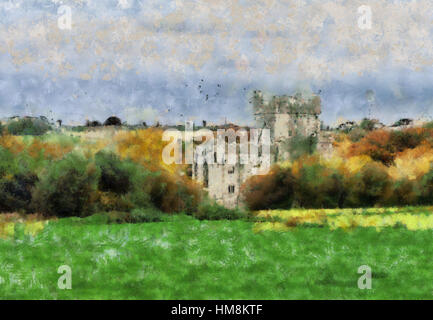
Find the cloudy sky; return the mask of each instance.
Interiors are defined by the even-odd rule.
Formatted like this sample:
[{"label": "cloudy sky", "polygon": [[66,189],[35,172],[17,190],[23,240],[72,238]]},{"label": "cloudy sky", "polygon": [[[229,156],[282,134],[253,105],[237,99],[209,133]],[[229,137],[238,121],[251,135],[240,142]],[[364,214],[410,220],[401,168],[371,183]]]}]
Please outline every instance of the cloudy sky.
[{"label": "cloudy sky", "polygon": [[[401,117],[428,118],[433,117],[433,4],[431,0],[401,1],[253,0],[0,0],[0,118],[15,115],[48,115],[68,123],[82,123],[87,119],[103,120],[110,115],[117,115],[130,123],[159,120],[163,123],[178,123],[188,120],[218,122],[229,121],[245,124],[253,124],[249,96],[255,88],[274,94],[290,94],[296,91],[319,93],[322,98],[322,120],[330,125],[343,118],[357,120],[369,115],[389,124]],[[361,15],[357,10],[362,5],[371,7],[371,29],[365,29],[357,23]],[[71,29],[67,24],[68,12],[63,5],[71,8]]]}]

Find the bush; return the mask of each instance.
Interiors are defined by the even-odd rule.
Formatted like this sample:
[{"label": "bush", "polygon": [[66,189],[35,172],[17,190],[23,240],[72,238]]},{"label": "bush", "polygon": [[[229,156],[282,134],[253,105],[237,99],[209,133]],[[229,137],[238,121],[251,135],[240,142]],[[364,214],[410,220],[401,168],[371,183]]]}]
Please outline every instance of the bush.
[{"label": "bush", "polygon": [[136,209],[132,210],[131,215],[131,221],[132,223],[153,222],[157,222],[162,221],[163,213],[160,211],[156,209],[152,208],[138,208],[140,209]]},{"label": "bush", "polygon": [[13,154],[8,150],[0,146],[0,178],[4,177],[4,176],[13,174],[17,173],[17,169],[16,160]]},{"label": "bush", "polygon": [[85,126],[76,126],[72,128],[72,131],[75,132],[82,133],[80,132],[85,132],[87,129],[87,127]]},{"label": "bush", "polygon": [[231,220],[244,219],[248,218],[248,214],[243,210],[239,208],[234,209],[230,209],[225,207],[218,204],[214,200],[207,199],[202,203],[198,206],[198,210],[192,214],[194,217],[200,220]]},{"label": "bush", "polygon": [[260,210],[276,208],[290,208],[293,200],[293,185],[294,179],[290,169],[283,169],[275,165],[268,174],[249,177],[241,188],[241,192],[244,202],[250,210]]},{"label": "bush", "polygon": [[418,197],[416,189],[416,182],[403,177],[402,179],[395,181],[392,188],[392,195],[390,199],[390,205],[395,205],[404,206],[416,204]]},{"label": "bush", "polygon": [[362,129],[366,131],[370,131],[374,130],[375,126],[378,122],[378,121],[373,119],[363,118],[359,126]]},{"label": "bush", "polygon": [[[98,191],[96,195],[96,199],[98,211],[107,211],[105,212],[115,211],[128,212],[132,210],[135,206],[132,200],[130,195],[121,195],[111,192],[104,192]],[[147,200],[146,205],[149,203]]]},{"label": "bush", "polygon": [[97,224],[113,224],[134,223],[157,222],[162,221],[163,215],[161,211],[151,208],[147,208],[145,209],[135,209],[131,212],[113,211],[106,212],[95,214],[87,218],[86,217],[86,222]]},{"label": "bush", "polygon": [[202,192],[200,188],[197,184],[186,177],[177,177],[172,175],[167,172],[161,172],[151,177],[149,177],[150,193],[152,203],[157,208],[165,212],[195,212],[202,198]]},{"label": "bush", "polygon": [[432,167],[428,173],[427,173],[420,179],[419,184],[420,202],[423,204],[432,204],[433,202],[433,169]]},{"label": "bush", "polygon": [[423,128],[429,129],[433,129],[433,121],[430,121],[426,123],[423,125]]},{"label": "bush", "polygon": [[346,193],[344,186],[343,176],[335,170],[324,166],[315,162],[313,157],[313,163],[310,159],[306,159],[303,163],[296,177],[294,189],[294,204],[299,207],[308,208],[332,208],[344,206],[343,205]]},{"label": "bush", "polygon": [[364,138],[366,134],[366,130],[363,129],[358,127],[356,127],[352,129],[348,134],[349,139],[353,142],[357,142]]},{"label": "bush", "polygon": [[408,129],[407,130],[397,131],[393,131],[390,136],[389,144],[393,147],[390,147],[397,152],[401,152],[407,149],[412,149],[420,145],[424,138],[423,133],[416,130]]},{"label": "bush", "polygon": [[97,185],[99,178],[99,172],[95,165],[83,157],[76,154],[68,154],[65,158],[50,165],[42,175],[33,192],[32,207],[35,211],[39,212],[47,216],[57,216],[61,217],[78,216],[84,216],[90,214],[94,211],[94,203],[96,196]]},{"label": "bush", "polygon": [[379,161],[388,166],[393,164],[394,159],[395,155],[392,145],[389,144],[391,133],[385,130],[375,130],[370,132],[363,138],[359,141],[354,143],[350,146],[350,152],[349,156],[367,155],[371,157],[374,161]]},{"label": "bush", "polygon": [[33,187],[38,180],[38,178],[35,174],[28,172],[30,173],[23,173],[17,174],[9,178],[4,178],[0,179],[0,212],[26,211],[30,211],[30,205],[32,197],[32,193],[31,192]]},{"label": "bush", "polygon": [[19,154],[18,156],[14,156],[10,151],[0,147],[0,212],[27,211],[29,210],[29,206],[31,199],[31,190],[39,178],[28,168],[30,166],[26,158],[26,154]]},{"label": "bush", "polygon": [[128,212],[135,208],[145,208],[154,207],[154,202],[152,202],[151,193],[158,186],[155,186],[155,178],[159,174],[152,173],[140,165],[128,160],[121,160],[115,153],[103,151],[95,155],[95,162],[100,171],[100,176],[98,184],[98,200],[99,210],[104,211],[124,211]]},{"label": "bush", "polygon": [[375,162],[369,162],[360,171],[359,173],[354,176],[349,178],[349,182],[347,187],[348,193],[347,201],[345,202],[345,206],[354,207],[367,207],[385,204],[391,195],[391,180],[383,164]]},{"label": "bush", "polygon": [[125,194],[129,192],[132,188],[131,177],[133,175],[133,171],[136,170],[136,166],[132,164],[127,161],[121,161],[119,157],[115,153],[102,151],[95,155],[95,161],[96,165],[100,168],[100,176],[99,180],[98,187],[100,191],[108,192],[112,192],[118,194]]},{"label": "bush", "polygon": [[35,136],[44,134],[51,129],[50,125],[44,121],[40,119],[23,118],[16,121],[13,121],[8,124],[7,127],[8,132],[13,135],[33,135]]},{"label": "bush", "polygon": [[[432,131],[424,128],[408,128],[410,129],[392,131],[384,130],[376,130],[368,132],[365,136],[350,146],[350,151],[349,156],[366,155],[370,156],[373,160],[381,162],[387,166],[390,166],[394,164],[394,159],[398,156],[398,152],[402,152],[408,149],[413,149],[422,144],[423,142],[432,143]],[[356,141],[356,138],[350,137],[352,141]]]}]

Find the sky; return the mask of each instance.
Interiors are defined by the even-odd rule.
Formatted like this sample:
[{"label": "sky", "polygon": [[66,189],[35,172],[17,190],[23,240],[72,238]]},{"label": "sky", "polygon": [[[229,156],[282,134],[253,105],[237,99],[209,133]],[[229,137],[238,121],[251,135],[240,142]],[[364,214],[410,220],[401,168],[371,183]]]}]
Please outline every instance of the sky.
[{"label": "sky", "polygon": [[[429,0],[409,1],[389,0],[359,1],[267,0],[261,1],[231,0],[0,0],[0,118],[18,115],[42,115],[71,124],[82,124],[87,120],[103,121],[114,114],[130,124],[145,122],[180,123],[189,120],[212,123],[232,122],[244,125],[254,125],[250,95],[257,88],[269,95],[292,94],[298,92],[319,94],[322,100],[322,121],[328,125],[335,125],[344,119],[359,120],[365,117],[378,118],[388,125],[401,118],[430,119],[433,115],[433,2]],[[357,12],[360,5],[371,8],[371,28],[365,28],[365,12]]]}]

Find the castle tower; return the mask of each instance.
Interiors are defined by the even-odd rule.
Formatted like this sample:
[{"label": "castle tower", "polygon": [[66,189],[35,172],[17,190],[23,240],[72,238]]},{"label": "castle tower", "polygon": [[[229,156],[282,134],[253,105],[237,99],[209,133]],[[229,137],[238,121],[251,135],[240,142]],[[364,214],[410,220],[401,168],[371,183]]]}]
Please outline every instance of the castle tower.
[{"label": "castle tower", "polygon": [[289,144],[292,137],[297,136],[309,137],[318,135],[320,131],[320,121],[319,116],[321,112],[321,102],[320,97],[314,95],[306,99],[302,95],[298,93],[293,96],[274,96],[267,102],[264,101],[263,94],[259,91],[254,91],[253,101],[254,103],[254,114],[257,128],[266,128],[270,130],[271,142],[271,151],[274,156],[274,161],[281,161],[288,160],[289,156]]},{"label": "castle tower", "polygon": [[[253,101],[254,115],[257,129],[269,129],[271,142],[271,162],[288,160],[290,155],[288,148],[290,142],[292,138],[299,135],[308,137],[318,135],[320,130],[320,123],[319,116],[321,111],[320,106],[321,102],[319,97],[315,96],[305,99],[299,94],[292,96],[274,96],[269,101],[265,101],[262,92],[257,90],[253,94]],[[241,203],[240,194],[241,187],[247,178],[253,175],[255,171],[253,164],[242,164],[238,163],[234,165],[226,162],[222,163],[207,163],[199,164],[197,160],[199,155],[196,151],[194,154],[195,160],[193,166],[193,178],[202,183],[203,187],[208,191],[209,195],[222,205],[233,208]]]}]

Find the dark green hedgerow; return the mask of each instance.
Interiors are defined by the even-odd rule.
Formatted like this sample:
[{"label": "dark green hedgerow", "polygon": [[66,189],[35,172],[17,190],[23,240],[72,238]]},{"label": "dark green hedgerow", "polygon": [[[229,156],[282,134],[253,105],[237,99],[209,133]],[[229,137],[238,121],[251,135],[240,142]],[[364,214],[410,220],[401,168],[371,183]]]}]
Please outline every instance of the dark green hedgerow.
[{"label": "dark green hedgerow", "polygon": [[16,121],[12,121],[7,124],[7,130],[10,134],[15,135],[29,135],[38,136],[44,134],[51,129],[51,126],[46,122],[41,119],[22,118]]}]

